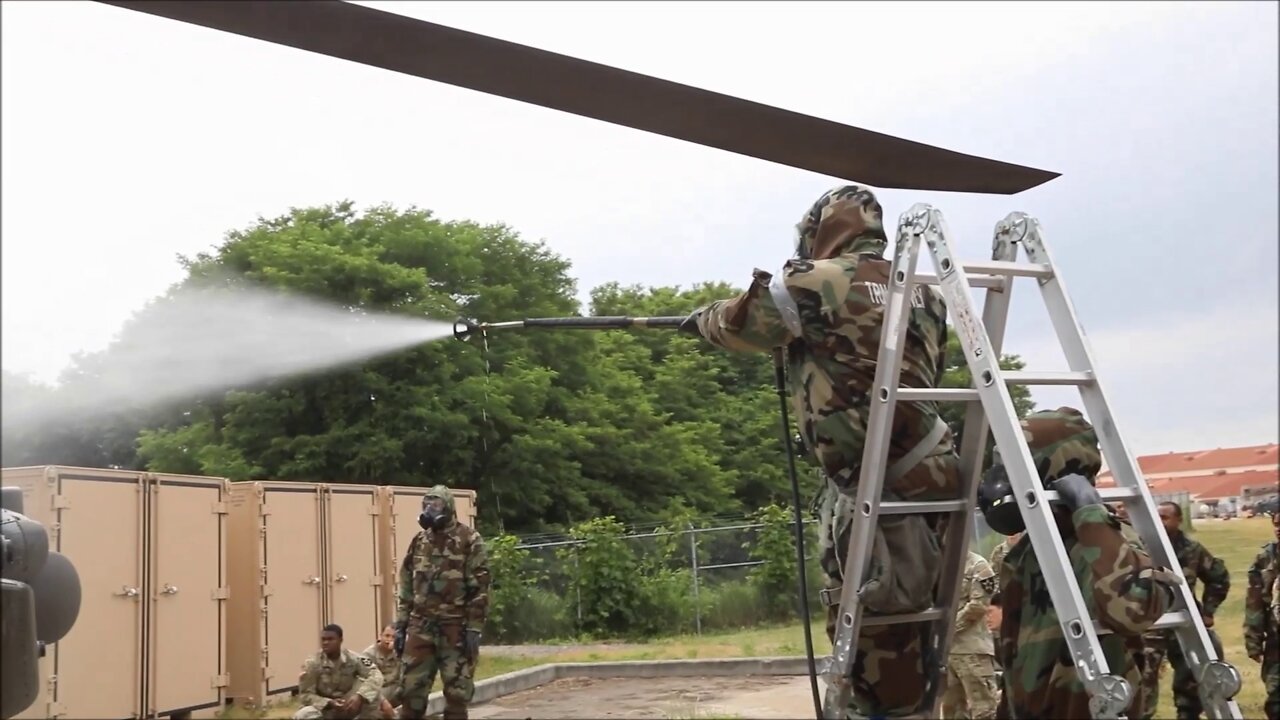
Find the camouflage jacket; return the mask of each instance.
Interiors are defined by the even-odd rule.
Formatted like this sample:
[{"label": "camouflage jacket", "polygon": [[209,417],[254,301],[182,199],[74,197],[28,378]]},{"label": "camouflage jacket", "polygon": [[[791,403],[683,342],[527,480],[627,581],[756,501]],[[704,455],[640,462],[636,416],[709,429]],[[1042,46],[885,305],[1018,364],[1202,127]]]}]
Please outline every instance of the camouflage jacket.
[{"label": "camouflage jacket", "polygon": [[969,552],[958,598],[959,607],[954,628],[954,638],[950,652],[954,654],[971,654],[994,655],[993,639],[985,621],[988,608],[997,585],[997,575],[985,559],[977,553]]},{"label": "camouflage jacket", "polygon": [[305,706],[310,706],[323,712],[330,700],[343,700],[357,694],[364,698],[367,705],[377,704],[383,681],[382,675],[373,661],[366,657],[349,651],[344,648],[337,660],[331,659],[322,652],[318,652],[304,662],[302,675],[299,682],[298,701]]},{"label": "camouflage jacket", "polygon": [[[997,718],[1090,718],[1089,696],[1072,665],[1061,661],[1070,654],[1029,537],[1025,534],[1006,556],[1001,571],[1003,619],[997,652],[1005,674]],[[1140,673],[1134,661],[1143,634],[1167,609],[1173,595],[1160,587],[1172,580],[1169,572],[1155,569],[1137,535],[1100,504],[1077,509],[1071,516],[1071,528],[1062,538],[1090,615],[1113,632],[1099,637],[1102,651],[1111,672],[1125,678],[1135,690],[1140,685]],[[1142,717],[1141,708],[1130,707],[1129,717]]]},{"label": "camouflage jacket", "polygon": [[[786,262],[779,278],[757,269],[749,289],[735,298],[718,301],[696,312],[698,332],[711,344],[731,351],[764,352],[786,346],[793,405],[803,438],[826,474],[843,492],[856,485],[861,464],[885,311],[891,262],[882,256],[887,245],[880,206],[871,193],[858,187],[844,187],[823,196],[799,225],[799,258]],[[918,284],[910,301],[900,387],[934,388],[942,381],[947,337],[945,303],[936,288]],[[888,462],[892,465],[926,439],[941,421],[935,402],[898,403],[891,434]],[[914,480],[900,495],[914,499],[954,497],[955,477]],[[788,323],[769,285],[777,282],[780,296],[794,302],[798,323]],[[954,443],[948,429],[930,451],[929,457],[954,454]]]},{"label": "camouflage jacket", "polygon": [[1230,576],[1224,562],[1212,554],[1199,542],[1187,536],[1186,532],[1179,532],[1176,537],[1171,537],[1170,541],[1176,557],[1190,588],[1194,594],[1197,581],[1203,581],[1204,585],[1203,596],[1200,602],[1202,612],[1208,616],[1213,616],[1217,609],[1226,598],[1230,587]]},{"label": "camouflage jacket", "polygon": [[1271,541],[1262,547],[1248,570],[1248,586],[1245,599],[1244,636],[1247,653],[1251,658],[1270,650],[1270,662],[1280,662],[1280,596],[1277,592],[1277,586],[1280,582],[1280,541]]},{"label": "camouflage jacket", "polygon": [[1010,537],[996,544],[991,553],[988,562],[991,567],[998,577],[1004,560],[1008,553],[1016,543],[1009,542]]},{"label": "camouflage jacket", "polygon": [[480,533],[454,520],[444,530],[420,531],[410,543],[400,569],[397,599],[397,621],[406,621],[419,627],[432,623],[459,623],[478,630],[482,628],[487,616],[490,579],[486,548]]},{"label": "camouflage jacket", "polygon": [[364,650],[361,654],[374,662],[383,676],[383,688],[391,687],[398,684],[400,680],[401,660],[390,647],[384,652],[379,644],[375,642]]}]

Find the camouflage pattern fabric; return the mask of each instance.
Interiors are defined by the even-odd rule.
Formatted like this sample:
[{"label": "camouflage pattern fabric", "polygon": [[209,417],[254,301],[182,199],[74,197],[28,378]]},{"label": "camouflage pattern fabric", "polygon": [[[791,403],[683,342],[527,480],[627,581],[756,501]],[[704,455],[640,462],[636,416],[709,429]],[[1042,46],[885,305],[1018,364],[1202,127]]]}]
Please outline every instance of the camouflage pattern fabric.
[{"label": "camouflage pattern fabric", "polygon": [[1017,536],[1011,536],[1000,542],[994,547],[988,560],[988,564],[996,575],[998,586],[999,570],[1007,554],[1020,538],[1020,534]]},{"label": "camouflage pattern fabric", "polygon": [[466,629],[482,629],[487,616],[490,579],[486,548],[481,534],[457,521],[452,494],[446,486],[436,485],[425,496],[443,498],[454,516],[443,530],[420,531],[411,542],[400,568],[397,610],[397,622],[408,622],[401,676],[401,718],[424,718],[428,698],[437,670],[441,677],[446,706],[443,715],[447,720],[467,718],[467,706],[474,693],[473,675],[477,657],[466,657],[463,647]]},{"label": "camouflage pattern fabric", "polygon": [[1267,720],[1280,720],[1280,588],[1280,513],[1272,516],[1278,539],[1263,546],[1248,570],[1248,587],[1245,600],[1244,637],[1247,655],[1261,665],[1261,675],[1266,692],[1264,710]]},{"label": "camouflage pattern fabric", "polygon": [[[779,278],[757,268],[748,290],[734,298],[716,302],[694,313],[699,334],[716,347],[739,352],[768,352],[785,346],[794,410],[805,446],[813,453],[830,484],[824,488],[822,558],[826,588],[839,592],[846,543],[854,516],[843,507],[857,491],[885,310],[891,262],[883,257],[887,244],[881,205],[868,189],[848,184],[823,194],[797,224],[796,257],[784,264]],[[856,646],[851,709],[864,716],[897,716],[915,711],[926,685],[921,643],[928,624],[863,628]],[[954,499],[959,496],[958,459],[951,432],[942,423],[935,402],[898,403],[891,432],[888,462],[891,467],[927,441],[936,429],[944,430],[919,462],[885,479],[886,497],[909,500]],[[865,586],[883,600],[882,609],[894,603],[931,604],[940,550],[937,538],[917,516],[880,523],[876,538],[880,551],[873,559]],[[910,300],[900,386],[931,389],[940,383],[945,364],[946,306],[937,288],[919,285]],[[772,282],[795,304],[799,323],[798,334],[789,328],[770,288]],[[833,638],[838,607],[828,606],[828,637]],[[919,585],[924,592],[908,592]]]},{"label": "camouflage pattern fabric", "polygon": [[[1143,636],[1146,647],[1141,691],[1150,718],[1159,696],[1159,684],[1164,658],[1168,659],[1173,671],[1173,696],[1178,719],[1199,718],[1204,712],[1195,675],[1188,666],[1175,635],[1169,631],[1159,631]],[[1197,603],[1205,617],[1213,617],[1217,609],[1227,597],[1230,586],[1230,576],[1224,562],[1213,555],[1199,542],[1179,531],[1170,535],[1170,542],[1187,583],[1194,594],[1197,581],[1204,582],[1203,598]],[[1210,628],[1209,633],[1221,658],[1220,640]]]},{"label": "camouflage pattern fabric", "polygon": [[947,664],[947,683],[942,700],[942,717],[951,718],[966,717],[976,720],[989,720],[995,717],[996,693],[993,640],[985,622],[986,613],[991,599],[996,589],[997,577],[988,562],[977,553],[969,552],[960,589],[960,604],[955,621],[953,642]]},{"label": "camouflage pattern fabric", "polygon": [[396,655],[394,649],[383,650],[379,643],[375,642],[365,649],[361,654],[373,661],[383,675],[383,683],[380,696],[395,705],[399,703],[400,685],[401,661]]},{"label": "camouflage pattern fabric", "polygon": [[[1113,632],[1100,637],[1101,650],[1111,671],[1127,680],[1136,692],[1141,678],[1136,661],[1141,649],[1141,635],[1166,611],[1173,596],[1166,586],[1176,580],[1170,572],[1155,567],[1137,535],[1104,505],[1083,506],[1069,515],[1060,509],[1058,526],[1071,566],[1091,616]],[[1060,661],[1070,653],[1029,536],[1025,534],[1006,555],[999,572],[1003,615],[997,651],[1003,671],[1002,691],[997,712],[998,718],[1090,718],[1089,696],[1073,665]],[[1031,414],[1021,424],[1042,482],[1048,483],[1066,474],[1079,473],[1094,483],[1102,461],[1093,428],[1076,409],[1065,407]],[[1143,716],[1137,691],[1126,713],[1130,718]]]},{"label": "camouflage pattern fabric", "polygon": [[[323,652],[319,652],[305,660],[299,682],[298,700],[303,706],[293,717],[297,720],[329,720],[377,717],[383,678],[375,663],[367,657],[342,649],[337,659],[331,659]],[[355,695],[359,695],[365,702],[358,713],[347,713],[336,707],[330,707],[330,703],[340,703]]]}]

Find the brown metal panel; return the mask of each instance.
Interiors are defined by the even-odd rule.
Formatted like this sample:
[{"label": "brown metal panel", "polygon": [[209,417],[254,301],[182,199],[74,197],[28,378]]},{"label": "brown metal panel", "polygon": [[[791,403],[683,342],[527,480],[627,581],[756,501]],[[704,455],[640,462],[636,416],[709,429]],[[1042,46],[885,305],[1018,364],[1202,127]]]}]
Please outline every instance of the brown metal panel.
[{"label": "brown metal panel", "polygon": [[230,483],[228,494],[227,579],[229,595],[226,605],[227,631],[227,667],[230,677],[227,698],[248,704],[259,704],[265,697],[265,599],[263,595],[265,570],[263,550],[261,503],[264,490],[260,482]]},{"label": "brown metal panel", "polygon": [[[82,603],[74,628],[52,650],[56,682],[53,701],[68,718],[106,717],[123,718],[139,716],[143,699],[144,603],[147,583],[145,558],[143,473],[71,468],[57,468],[56,494],[50,499],[59,528],[55,548],[75,564],[81,583]],[[109,660],[104,660],[104,648],[109,648]]]},{"label": "brown metal panel", "polygon": [[267,654],[266,687],[268,695],[296,687],[302,663],[307,654],[317,650],[320,631],[324,624],[324,570],[322,564],[322,537],[319,487],[302,483],[264,483],[263,507],[265,532],[262,539],[266,570],[265,633]]},{"label": "brown metal panel", "polygon": [[222,707],[225,681],[225,595],[226,482],[222,479],[172,475],[155,475],[151,485],[150,502],[151,564],[148,673],[148,714],[164,716],[181,711]]},{"label": "brown metal panel", "polygon": [[328,621],[342,626],[349,646],[362,648],[375,640],[379,631],[379,592],[380,578],[377,525],[379,506],[374,486],[334,485],[325,486],[326,551],[327,555]]},{"label": "brown metal panel", "polygon": [[395,556],[394,527],[392,513],[392,488],[380,485],[376,490],[376,497],[379,509],[379,515],[377,521],[377,538],[379,558],[379,571],[382,577],[382,583],[378,592],[379,616],[381,625],[392,623],[395,619],[395,608],[394,595],[396,591],[397,575],[396,576],[397,561]]}]

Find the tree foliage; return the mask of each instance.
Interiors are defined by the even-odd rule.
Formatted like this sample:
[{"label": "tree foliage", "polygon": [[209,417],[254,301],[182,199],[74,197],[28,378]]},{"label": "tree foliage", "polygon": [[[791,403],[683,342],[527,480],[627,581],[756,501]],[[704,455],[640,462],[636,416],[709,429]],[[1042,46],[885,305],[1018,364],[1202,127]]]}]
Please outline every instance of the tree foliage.
[{"label": "tree foliage", "polygon": [[[491,335],[487,344],[442,341],[347,366],[103,419],[67,422],[36,439],[5,428],[4,465],[47,463],[225,476],[235,480],[263,479],[417,485],[443,483],[480,492],[480,525],[518,533],[567,528],[590,518],[612,516],[636,523],[743,513],[791,499],[769,357],[718,351],[698,340],[660,329],[610,332],[514,332]],[[386,311],[450,320],[458,316],[495,320],[580,314],[569,262],[502,225],[442,221],[425,209],[378,206],[361,213],[347,202],[290,211],[229,233],[216,250],[180,260],[188,275],[179,285],[252,283],[307,293],[357,310]],[[683,315],[712,300],[736,294],[738,288],[715,282],[686,289],[609,285],[593,288],[586,313],[600,315]],[[6,373],[5,400],[20,394],[37,401],[94,381],[95,367],[112,348],[78,359],[56,390]],[[957,343],[949,346],[948,386],[969,383]],[[944,410],[957,428],[964,409],[957,405]],[[817,489],[812,473],[801,475],[805,495]],[[1016,398],[1029,407],[1025,388],[1014,388]],[[129,324],[117,342],[129,342]]]}]

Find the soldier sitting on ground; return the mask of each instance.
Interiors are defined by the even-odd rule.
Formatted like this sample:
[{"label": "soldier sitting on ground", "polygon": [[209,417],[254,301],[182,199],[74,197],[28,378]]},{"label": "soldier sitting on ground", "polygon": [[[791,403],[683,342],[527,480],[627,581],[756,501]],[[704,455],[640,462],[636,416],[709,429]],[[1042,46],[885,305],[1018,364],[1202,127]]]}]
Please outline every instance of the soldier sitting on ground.
[{"label": "soldier sitting on ground", "polygon": [[383,718],[390,719],[395,717],[395,709],[400,705],[400,680],[401,660],[394,650],[395,629],[393,625],[387,625],[383,630],[378,640],[363,651],[363,655],[374,661],[383,677],[383,682],[380,694],[380,710]]},{"label": "soldier sitting on ground", "polygon": [[293,716],[294,720],[370,720],[378,716],[382,674],[371,659],[344,649],[342,628],[334,623],[324,627],[321,634],[321,651],[305,660],[300,678],[298,699],[303,705]]}]

